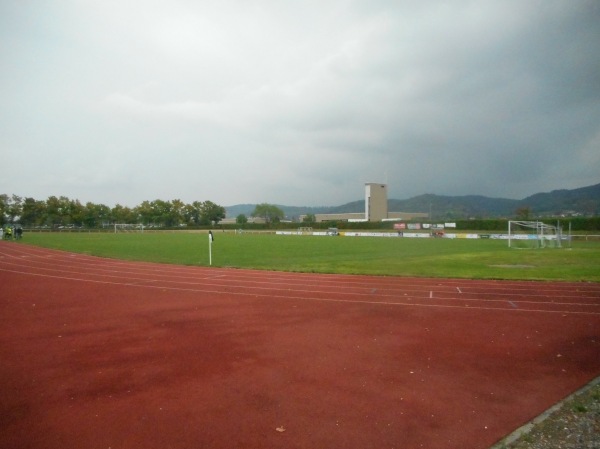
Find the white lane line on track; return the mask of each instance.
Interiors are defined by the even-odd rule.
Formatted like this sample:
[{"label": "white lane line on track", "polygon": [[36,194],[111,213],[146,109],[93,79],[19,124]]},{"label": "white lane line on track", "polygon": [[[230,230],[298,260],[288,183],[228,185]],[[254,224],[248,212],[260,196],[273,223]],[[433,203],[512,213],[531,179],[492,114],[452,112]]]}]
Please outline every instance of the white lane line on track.
[{"label": "white lane line on track", "polygon": [[[163,285],[152,285],[127,282],[118,282],[76,278],[18,271],[0,268],[1,271],[33,276],[99,284],[142,288],[159,289],[165,291],[180,291],[196,293],[225,295],[228,296],[242,296],[256,298],[296,300],[327,302],[348,303],[371,305],[402,306],[415,307],[429,307],[445,309],[476,310],[504,311],[513,312],[560,313],[566,315],[596,315],[600,316],[600,312],[573,311],[565,310],[523,309],[508,309],[505,307],[497,307],[466,305],[432,304],[422,303],[391,302],[387,301],[373,301],[350,299],[318,298],[303,296],[283,295],[263,294],[234,291],[207,290],[177,287],[171,287]],[[559,304],[552,303],[554,306]]]},{"label": "white lane line on track", "polygon": [[[77,255],[77,268],[84,266],[93,267],[97,274],[103,271],[113,272],[117,271],[122,274],[127,271],[144,274],[159,272],[172,279],[179,278],[192,278],[197,281],[208,279],[226,278],[234,282],[242,282],[247,279],[246,283],[272,285],[277,282],[288,287],[295,284],[308,285],[305,278],[298,279],[298,275],[304,277],[304,273],[290,275],[260,271],[261,277],[266,280],[256,280],[256,273],[243,273],[243,270],[235,270],[234,276],[228,271],[224,274],[208,274],[203,270],[204,276],[198,276],[202,267],[195,267],[187,269],[182,273],[181,268],[187,268],[173,265],[163,265],[157,264],[153,267],[143,265],[143,268],[136,267],[135,262],[125,261],[118,261],[86,255]],[[561,294],[562,289],[547,287],[543,290],[545,284],[525,281],[517,284],[507,281],[502,281],[502,287],[497,285],[499,281],[489,280],[484,294],[509,295],[514,298],[517,291],[523,292],[518,295],[530,298],[545,297],[569,299],[596,299],[600,294],[600,290],[592,289],[586,284],[575,283],[569,291],[586,292],[589,296]],[[404,279],[402,285],[385,283],[378,279],[374,280],[370,279],[366,283],[356,277],[329,275],[319,275],[319,285],[324,286],[331,286],[339,290],[343,290],[355,288],[373,289],[373,281],[379,286],[379,290],[388,290],[388,294],[392,295],[396,291],[406,291],[407,285]],[[39,261],[52,259],[52,266],[55,270],[60,261],[53,255],[46,254],[32,256]],[[408,287],[413,287],[416,294],[423,293],[419,287],[427,286],[420,283],[411,283]],[[453,280],[444,280],[444,284],[438,284],[444,288],[452,288]],[[477,295],[482,294],[475,291],[466,293],[458,287],[453,287],[464,295]],[[60,258],[64,261],[69,263],[76,263],[68,254]],[[481,285],[481,281],[474,281],[469,284],[469,288],[474,288]],[[435,290],[443,295],[447,290]],[[213,271],[224,272],[219,269],[210,269]],[[564,288],[566,284],[561,282],[560,286]],[[11,255],[13,259],[18,259],[16,255]],[[525,283],[527,287],[521,287]],[[268,273],[267,277],[263,276]]]},{"label": "white lane line on track", "polygon": [[[209,269],[211,274],[199,267],[183,267],[174,265],[154,264],[137,264],[132,261],[120,261],[82,254],[76,254],[77,262],[70,253],[57,251],[50,253],[24,253],[25,246],[20,246],[18,253],[30,255],[40,263],[50,264],[55,271],[62,260],[68,264],[75,263],[77,268],[87,267],[93,269],[99,275],[103,272],[117,272],[122,275],[127,272],[144,275],[159,272],[165,276],[169,276],[169,281],[176,279],[188,279],[198,281],[222,278],[234,283],[247,283],[272,286],[279,283],[287,289],[295,284],[309,286],[306,281],[312,279],[313,274],[301,273],[289,274],[251,270]],[[516,290],[524,292],[517,295],[527,298],[543,298],[584,300],[600,298],[600,290],[591,288],[587,283],[559,283],[560,288],[556,289],[549,283],[530,281],[523,281],[516,283],[509,281],[478,281],[474,280],[469,282],[469,288],[481,287],[483,282],[486,287],[485,293],[475,291],[466,293],[458,287],[453,287],[462,294],[471,296],[480,295],[509,295],[515,299]],[[381,294],[383,290],[390,296],[399,291],[405,292],[407,288],[406,279],[394,283],[382,282],[386,279],[362,279],[362,276],[334,275],[318,274],[318,287],[331,287],[337,290],[346,290],[355,288],[376,290]],[[422,294],[426,284],[409,279],[408,287],[412,287],[414,295]],[[444,289],[435,291],[443,296],[455,281],[451,279],[445,279],[439,285]],[[576,291],[579,295],[566,295],[561,293],[568,286],[571,292]],[[17,255],[0,253],[10,257],[14,260],[21,260]],[[374,282],[380,289],[372,288]],[[74,271],[61,270],[70,274]],[[258,272],[260,280],[256,280]],[[52,263],[46,261],[52,258]],[[476,296],[475,300],[481,299]]]},{"label": "white lane line on track", "polygon": [[[95,264],[91,266],[71,265],[66,266],[55,263],[51,264],[47,263],[49,267],[37,267],[41,270],[62,272],[70,274],[80,274],[85,275],[89,272],[80,270],[87,268],[92,269],[94,275],[108,277],[121,277],[128,274],[131,279],[136,279],[140,281],[156,281],[156,277],[150,280],[143,276],[154,276],[159,272],[165,282],[174,283],[178,282],[193,285],[199,284],[205,281],[216,281],[215,285],[226,280],[229,284],[223,287],[237,287],[260,290],[279,285],[278,290],[288,290],[296,285],[308,286],[300,281],[286,283],[269,281],[269,279],[261,280],[244,281],[245,277],[233,276],[229,274],[210,274],[203,270],[197,272],[179,276],[173,273],[165,273],[157,269],[148,270],[138,269],[117,270],[116,267],[109,269],[103,264]],[[307,288],[306,292],[313,292],[328,293],[328,288],[334,288],[336,292],[353,290],[349,293],[360,295],[367,294],[368,285],[332,285],[328,283],[324,285],[319,284],[320,290]],[[379,289],[371,288],[370,295],[377,291],[379,296],[390,297],[396,297],[399,292],[407,292],[406,286],[396,284],[396,288]],[[555,304],[571,304],[566,299],[573,298],[578,301],[597,298],[595,296],[589,297],[584,297],[580,295],[564,296],[550,295],[555,301],[560,298],[564,300]],[[531,298],[548,298],[549,295],[538,295],[531,293],[518,302],[527,303],[545,303],[538,301],[532,301]],[[451,291],[439,290],[436,298],[451,301],[457,299],[452,296],[443,298]],[[469,298],[462,296],[461,300],[484,301],[477,293],[468,293]],[[421,297],[425,292],[421,289],[407,290],[413,294],[411,296]],[[12,256],[12,260],[20,260],[17,256]],[[433,290],[430,290],[430,298],[433,298]],[[501,302],[501,299],[485,300]],[[364,294],[355,290],[366,290]],[[19,264],[8,262],[12,265],[20,266]],[[514,299],[516,294],[509,295]],[[72,266],[79,269],[73,271]],[[35,268],[27,264],[30,269]],[[497,292],[494,296],[500,296]],[[509,293],[502,293],[503,296]]]},{"label": "white lane line on track", "polygon": [[[306,294],[339,294],[342,290],[346,290],[344,294],[361,297],[369,297],[374,294],[359,291],[346,291],[352,287],[330,289],[326,288],[320,289],[305,289],[295,290],[290,287],[294,284],[284,284],[283,288],[280,283],[262,282],[263,286],[253,286],[241,283],[231,276],[227,277],[227,285],[218,282],[210,282],[212,276],[198,277],[183,277],[185,281],[173,275],[166,279],[133,276],[129,273],[119,272],[115,274],[117,270],[103,270],[97,269],[90,273],[86,271],[61,269],[54,266],[51,268],[37,268],[41,270],[68,274],[67,278],[71,279],[73,275],[79,275],[84,278],[89,275],[106,278],[126,279],[125,285],[163,282],[167,284],[175,284],[193,286],[211,287],[216,288],[241,289],[254,292],[259,295],[266,295],[265,290],[269,292],[278,291],[288,292],[293,291]],[[576,302],[562,301],[549,301],[529,300],[525,299],[516,301],[522,304],[550,304],[554,306],[600,307],[600,303],[590,303],[580,302],[583,297],[575,297],[580,301]],[[482,297],[447,297],[437,296],[437,301],[468,301],[474,303],[480,302],[489,303],[506,303],[506,299],[493,299]],[[399,298],[393,290],[385,293],[381,292],[377,295],[381,298]],[[423,291],[418,291],[408,296],[405,292],[404,296],[413,299],[425,298]],[[22,268],[26,267],[31,271],[32,267],[28,265],[24,266],[11,262],[7,264]],[[429,298],[433,298],[433,291],[430,290]],[[30,273],[30,271],[19,271],[24,274]],[[101,271],[110,271],[111,274],[102,273]],[[54,274],[59,278],[64,276]],[[177,287],[164,287],[168,289]]]},{"label": "white lane line on track", "polygon": [[[468,283],[470,289],[485,285],[485,294],[494,293],[514,296],[517,291],[526,292],[528,296],[550,296],[555,297],[561,291],[584,291],[595,297],[600,291],[591,284],[571,283],[560,283],[557,288],[543,286],[549,283],[530,281],[521,281],[516,283],[511,281],[497,281],[493,280],[483,281],[472,280]],[[373,281],[381,289],[386,289],[387,284],[392,290],[400,287],[395,283],[390,284],[384,279],[369,280],[365,283],[356,276],[340,275],[329,275],[321,274],[318,279],[320,284],[332,284],[339,288],[351,287],[356,284],[369,288],[373,288]],[[127,261],[120,261],[82,254],[77,254],[77,264],[97,266],[100,262],[105,267],[100,270],[106,270],[111,266],[120,271],[128,270],[135,266],[135,262]],[[293,275],[281,273],[269,273],[269,279],[274,279],[284,284],[287,278],[306,286],[306,281],[314,274],[304,273],[297,273]],[[75,262],[70,253],[57,252],[52,254],[42,253],[31,253],[31,257],[41,260],[52,259],[54,264],[59,263],[60,259],[70,262]],[[181,267],[174,265],[164,265],[156,264],[156,268],[144,265],[145,271],[149,272],[156,271],[181,273]],[[273,281],[255,281],[256,271],[244,273],[244,270],[235,270],[235,279],[240,282],[245,278],[252,283],[264,283]],[[454,286],[456,280],[446,279],[439,285],[445,288],[459,288]],[[411,286],[418,287],[427,285],[411,279]],[[201,267],[189,267],[186,273],[194,274],[196,269],[201,269]],[[227,272],[219,276],[231,278],[231,272]],[[461,294],[479,294],[476,292],[466,293],[460,288]],[[565,295],[560,296],[580,298],[582,296]],[[222,273],[223,269],[214,268],[210,271],[218,271]],[[406,283],[402,283],[402,288],[406,289]],[[303,279],[298,280],[298,275],[303,276]],[[268,272],[258,271],[262,275]],[[19,245],[19,250],[26,249]],[[139,267],[134,269],[139,271]],[[535,290],[534,294],[531,289]]]},{"label": "white lane line on track", "polygon": [[[90,273],[83,271],[62,270],[55,268],[42,268],[42,270],[57,273],[65,273],[71,276],[65,276],[57,274],[46,274],[58,278],[73,279],[82,281],[101,282],[129,285],[142,285],[162,282],[165,288],[183,288],[176,285],[186,285],[190,290],[192,286],[199,286],[193,291],[218,291],[206,289],[210,287],[214,289],[227,288],[229,292],[238,289],[242,289],[251,294],[263,296],[277,292],[294,292],[300,294],[318,294],[325,295],[341,293],[340,289],[306,289],[296,290],[289,287],[257,286],[231,283],[227,285],[220,283],[202,282],[204,278],[194,279],[193,281],[127,276],[123,273],[115,274],[105,274],[97,272]],[[475,303],[495,303],[502,304],[506,303],[506,299],[491,299],[483,297],[468,298],[462,297],[441,297],[437,296],[436,300],[449,302],[456,301]],[[555,306],[600,307],[600,303],[596,304],[577,302],[535,301],[528,300],[519,300],[518,303],[539,305],[548,304]],[[360,297],[372,297],[373,293],[367,293],[359,291],[350,291],[342,294],[349,296]],[[89,279],[85,276],[94,276],[101,278],[126,279],[126,283],[113,280],[102,281]],[[405,292],[404,297],[417,300],[427,298],[421,290],[418,294],[408,296]],[[378,298],[398,298],[398,294],[388,293],[378,293]],[[20,273],[38,275],[29,271],[18,271]],[[433,300],[433,291],[430,291],[429,298]],[[0,271],[8,271],[5,265]],[[23,267],[12,263],[8,263],[19,267]],[[76,275],[82,276],[77,278],[72,277]]]}]

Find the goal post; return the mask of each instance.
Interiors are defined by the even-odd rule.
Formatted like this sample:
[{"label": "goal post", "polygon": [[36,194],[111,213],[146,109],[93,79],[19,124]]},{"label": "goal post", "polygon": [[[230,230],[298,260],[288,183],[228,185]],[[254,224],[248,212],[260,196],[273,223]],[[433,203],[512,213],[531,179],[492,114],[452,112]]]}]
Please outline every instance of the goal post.
[{"label": "goal post", "polygon": [[140,224],[115,223],[114,226],[114,233],[131,232],[138,232],[143,233],[144,231],[144,225]]},{"label": "goal post", "polygon": [[540,221],[508,221],[508,246],[511,248],[530,249],[545,248],[557,248],[561,247],[561,242],[562,238],[560,226],[549,225]]}]

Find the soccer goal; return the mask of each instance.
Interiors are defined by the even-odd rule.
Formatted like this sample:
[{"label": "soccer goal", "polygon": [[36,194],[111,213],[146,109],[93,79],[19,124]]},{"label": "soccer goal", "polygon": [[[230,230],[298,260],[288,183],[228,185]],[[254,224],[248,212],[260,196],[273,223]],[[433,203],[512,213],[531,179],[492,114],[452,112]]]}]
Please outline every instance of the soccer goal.
[{"label": "soccer goal", "polygon": [[141,224],[131,224],[119,223],[115,223],[114,226],[114,232],[116,233],[131,232],[139,232],[143,233],[145,227]]},{"label": "soccer goal", "polygon": [[545,248],[557,248],[561,247],[561,228],[558,226],[549,225],[539,221],[508,221],[508,246],[512,248],[528,249]]}]

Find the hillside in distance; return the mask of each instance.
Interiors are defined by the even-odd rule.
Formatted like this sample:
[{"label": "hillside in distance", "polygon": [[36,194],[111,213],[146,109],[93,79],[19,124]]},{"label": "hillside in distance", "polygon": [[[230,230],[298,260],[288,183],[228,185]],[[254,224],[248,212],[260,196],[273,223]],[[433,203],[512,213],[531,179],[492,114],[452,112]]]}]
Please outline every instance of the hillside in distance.
[{"label": "hillside in distance", "polygon": [[[455,219],[484,218],[514,218],[517,214],[517,210],[528,207],[531,217],[542,216],[578,215],[591,216],[600,214],[600,184],[569,190],[564,189],[543,193],[538,193],[519,200],[486,197],[481,195],[449,196],[430,194],[425,194],[402,200],[396,199],[388,199],[388,211],[417,212],[431,214],[431,218],[440,220]],[[306,214],[343,213],[360,213],[365,211],[365,200],[359,200],[338,206],[330,207],[305,207],[276,205],[284,211],[287,219],[294,219]],[[251,216],[256,204],[241,204],[227,207],[227,217],[233,218],[241,214]]]}]

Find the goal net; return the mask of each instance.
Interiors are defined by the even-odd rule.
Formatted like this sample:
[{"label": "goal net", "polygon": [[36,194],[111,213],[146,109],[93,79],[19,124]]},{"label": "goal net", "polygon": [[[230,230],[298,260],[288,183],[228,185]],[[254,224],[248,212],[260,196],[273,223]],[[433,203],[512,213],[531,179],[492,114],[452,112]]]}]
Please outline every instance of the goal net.
[{"label": "goal net", "polygon": [[508,221],[508,246],[512,248],[530,249],[543,248],[556,248],[561,247],[561,230],[559,226],[549,225],[539,221]]},{"label": "goal net", "polygon": [[131,232],[139,232],[143,233],[145,227],[141,224],[131,224],[119,223],[115,223],[114,226],[114,232],[116,233]]}]

